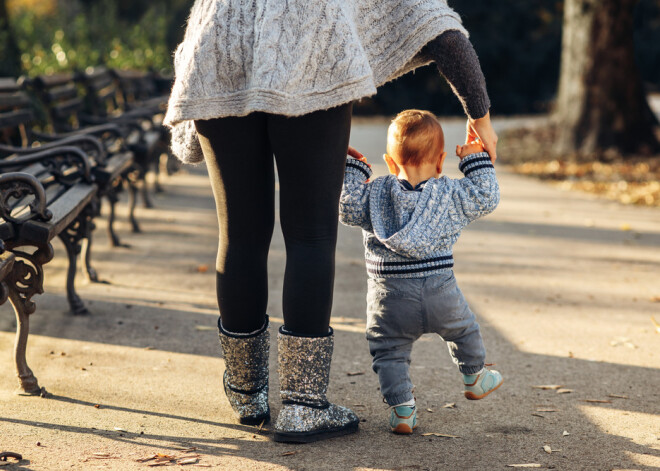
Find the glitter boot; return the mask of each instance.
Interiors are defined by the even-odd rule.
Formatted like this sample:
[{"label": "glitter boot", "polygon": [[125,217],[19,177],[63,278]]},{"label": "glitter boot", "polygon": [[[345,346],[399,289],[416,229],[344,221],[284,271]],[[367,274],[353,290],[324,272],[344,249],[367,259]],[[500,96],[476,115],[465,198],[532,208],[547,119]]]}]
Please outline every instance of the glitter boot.
[{"label": "glitter boot", "polygon": [[258,331],[246,334],[234,333],[226,331],[219,322],[219,336],[225,362],[225,370],[223,378],[224,389],[227,397],[241,424],[254,425],[270,422],[270,411],[268,403],[268,362],[270,338],[268,327],[269,323],[267,317],[264,324]]},{"label": "glitter boot", "polygon": [[333,347],[333,332],[330,328],[328,335],[323,337],[307,337],[295,335],[280,328],[278,336],[279,374],[281,389],[282,406],[275,425],[274,440],[280,442],[306,443],[356,432],[358,429],[359,419],[350,409],[330,403],[326,397]]}]

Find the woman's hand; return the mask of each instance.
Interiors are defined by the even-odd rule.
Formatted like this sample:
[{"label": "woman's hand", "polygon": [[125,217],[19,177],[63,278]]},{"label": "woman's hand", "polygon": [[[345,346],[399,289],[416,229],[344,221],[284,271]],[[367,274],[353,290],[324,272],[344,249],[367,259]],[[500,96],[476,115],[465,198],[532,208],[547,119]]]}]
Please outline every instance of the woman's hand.
[{"label": "woman's hand", "polygon": [[493,164],[497,158],[496,149],[498,138],[492,126],[490,118],[490,114],[489,111],[486,115],[478,119],[468,119],[466,129],[466,144],[473,142],[477,137],[481,142],[484,149],[490,156]]},{"label": "woman's hand", "polygon": [[354,148],[350,146],[348,148],[348,155],[354,158],[368,164],[367,161],[366,157]]}]

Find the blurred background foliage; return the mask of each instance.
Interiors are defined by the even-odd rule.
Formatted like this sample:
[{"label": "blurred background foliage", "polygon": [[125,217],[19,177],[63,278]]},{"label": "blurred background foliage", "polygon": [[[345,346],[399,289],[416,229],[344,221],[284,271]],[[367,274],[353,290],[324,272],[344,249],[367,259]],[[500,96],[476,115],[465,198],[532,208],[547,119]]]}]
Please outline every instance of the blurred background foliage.
[{"label": "blurred background foliage", "polygon": [[[86,68],[102,64],[115,68],[172,71],[172,52],[181,39],[192,0],[108,0],[101,2],[90,0],[0,0],[0,75],[15,75],[8,35],[13,36],[18,50],[20,73],[32,76]],[[449,0],[450,5],[460,13],[480,59],[486,77],[493,108],[499,114],[546,112],[557,92],[561,47],[563,0]],[[439,80],[435,67],[426,67],[382,87],[376,97],[363,100],[356,106],[356,114],[393,114],[406,107],[418,107],[431,110],[439,114],[462,114],[462,109],[444,80]],[[636,53],[643,77],[649,88],[660,90],[660,0],[641,0],[636,13]],[[6,4],[9,23],[2,16],[2,3]]]}]

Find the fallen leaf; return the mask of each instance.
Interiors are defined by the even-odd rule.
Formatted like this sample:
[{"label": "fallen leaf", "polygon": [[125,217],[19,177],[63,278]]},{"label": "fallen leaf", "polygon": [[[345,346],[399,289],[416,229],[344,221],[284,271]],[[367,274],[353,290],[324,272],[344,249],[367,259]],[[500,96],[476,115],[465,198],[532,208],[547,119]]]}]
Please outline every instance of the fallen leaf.
[{"label": "fallen leaf", "polygon": [[456,404],[454,403],[447,403],[443,405],[442,408],[456,408]]},{"label": "fallen leaf", "polygon": [[[650,298],[651,303],[652,302],[660,302],[660,296],[654,296]],[[654,319],[654,323],[656,324],[656,327],[658,324]],[[653,317],[652,318],[653,320]]]},{"label": "fallen leaf", "polygon": [[446,434],[437,433],[433,432],[428,432],[430,433],[424,433],[420,435],[423,436],[433,436],[445,438],[459,438],[461,437],[457,436]]},{"label": "fallen leaf", "polygon": [[115,432],[116,431],[123,432],[127,432],[127,431],[119,427],[114,427]]},{"label": "fallen leaf", "polygon": [[99,404],[95,404],[94,407],[94,408],[98,408],[96,409],[100,408],[100,405]]},{"label": "fallen leaf", "polygon": [[625,231],[630,231],[632,229],[630,224],[626,223],[624,223],[620,225],[620,230]]},{"label": "fallen leaf", "polygon": [[563,387],[562,385],[535,385],[531,388],[546,390],[555,390],[559,389]]},{"label": "fallen leaf", "polygon": [[153,460],[157,458],[157,454],[156,456],[155,454],[148,457],[142,458],[135,460],[138,462],[145,462]]},{"label": "fallen leaf", "polygon": [[584,402],[593,403],[611,403],[613,402],[609,400],[595,399],[586,399],[582,401]]},{"label": "fallen leaf", "polygon": [[541,464],[535,463],[526,463],[522,464],[511,464],[507,465],[507,467],[518,468],[541,468]]},{"label": "fallen leaf", "polygon": [[608,394],[608,397],[623,399],[628,399],[629,397],[625,395],[613,394]]},{"label": "fallen leaf", "polygon": [[570,435],[570,433],[566,431],[563,431],[562,436],[566,436]]},{"label": "fallen leaf", "polygon": [[347,376],[355,376],[364,375],[365,373],[365,371],[358,371],[356,372],[346,372]]},{"label": "fallen leaf", "polygon": [[205,273],[208,271],[209,267],[207,264],[202,264],[197,266],[196,271],[199,273]]},{"label": "fallen leaf", "polygon": [[281,456],[291,456],[296,454],[300,452],[297,451],[289,451],[281,454]]},{"label": "fallen leaf", "polygon": [[433,413],[434,411],[433,409],[427,408],[426,411],[430,413]]},{"label": "fallen leaf", "polygon": [[562,394],[571,393],[575,390],[570,389],[562,388],[561,389],[557,389],[557,394]]},{"label": "fallen leaf", "polygon": [[181,459],[176,462],[176,464],[180,465],[184,465],[193,464],[197,463],[199,460],[198,458],[189,458],[185,459]]},{"label": "fallen leaf", "polygon": [[[651,316],[651,319],[656,329],[656,333],[660,333],[660,323],[657,322],[653,316]],[[656,297],[651,300],[655,302],[660,302],[660,297]]]},{"label": "fallen leaf", "polygon": [[216,331],[217,329],[217,327],[213,326],[200,325],[196,325],[195,328],[198,331]]},{"label": "fallen leaf", "polygon": [[558,409],[550,408],[538,408],[537,407],[536,412],[556,412],[560,411]]},{"label": "fallen leaf", "polygon": [[550,446],[546,445],[545,446],[544,444],[543,449],[546,453],[551,454],[552,452],[552,450]]},{"label": "fallen leaf", "polygon": [[96,452],[92,455],[99,457],[110,457],[111,455],[110,453],[104,452]]}]

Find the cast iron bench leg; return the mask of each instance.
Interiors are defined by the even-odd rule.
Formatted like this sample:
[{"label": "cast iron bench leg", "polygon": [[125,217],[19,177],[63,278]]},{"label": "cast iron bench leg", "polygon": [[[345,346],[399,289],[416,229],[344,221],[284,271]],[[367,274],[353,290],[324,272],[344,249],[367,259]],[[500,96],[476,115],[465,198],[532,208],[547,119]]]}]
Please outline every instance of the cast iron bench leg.
[{"label": "cast iron bench leg", "polygon": [[88,315],[89,313],[82,300],[75,291],[75,277],[77,270],[77,258],[81,251],[81,242],[89,233],[89,218],[88,214],[91,209],[89,204],[65,230],[58,235],[66,247],[69,264],[67,275],[67,296],[71,310],[74,315]]},{"label": "cast iron bench leg", "polygon": [[128,180],[129,198],[129,220],[131,224],[133,233],[140,233],[141,231],[139,225],[135,216],[135,211],[137,203],[137,194],[138,190],[134,179],[131,175]]},{"label": "cast iron bench leg", "polygon": [[36,309],[35,303],[31,301],[32,296],[43,293],[43,265],[53,259],[53,249],[51,243],[41,247],[31,254],[20,251],[12,250],[16,257],[15,263],[10,276],[6,279],[9,299],[15,311],[17,322],[17,330],[14,350],[16,367],[20,388],[19,394],[38,395],[42,393],[37,380],[27,363],[26,356],[26,350],[29,331],[29,317]]}]

